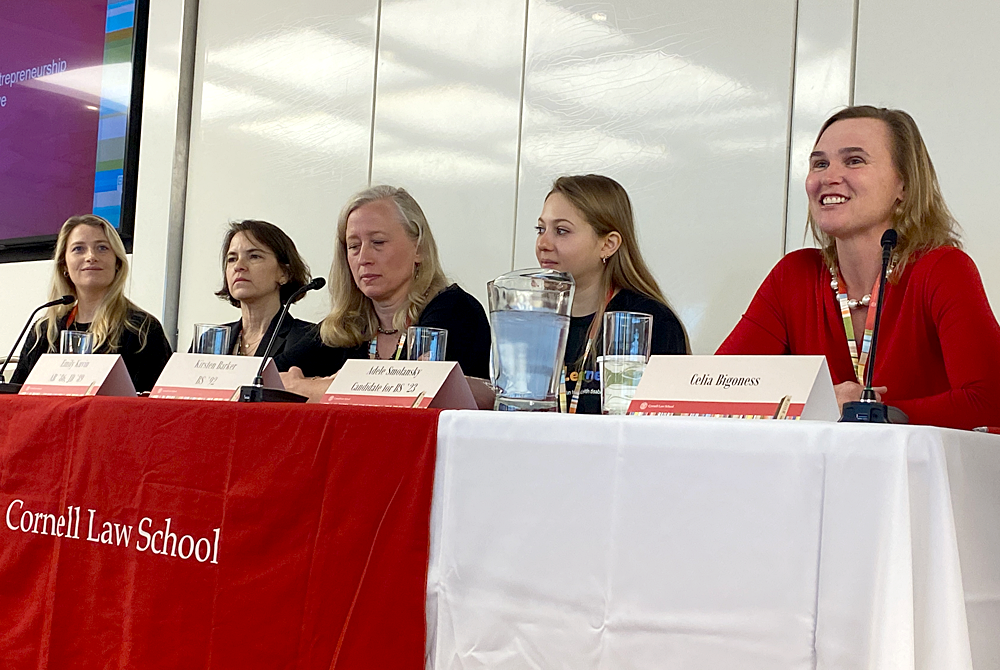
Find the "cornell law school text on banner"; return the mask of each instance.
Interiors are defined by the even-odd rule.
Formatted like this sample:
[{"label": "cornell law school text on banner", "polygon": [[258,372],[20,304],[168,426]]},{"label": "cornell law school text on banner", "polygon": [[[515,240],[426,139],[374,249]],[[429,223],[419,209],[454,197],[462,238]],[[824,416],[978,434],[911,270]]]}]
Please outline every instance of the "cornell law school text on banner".
[{"label": "cornell law school text on banner", "polygon": [[826,359],[822,356],[652,356],[649,361],[629,409],[630,414],[657,415],[704,416],[769,419],[810,419],[836,421],[840,415]]}]

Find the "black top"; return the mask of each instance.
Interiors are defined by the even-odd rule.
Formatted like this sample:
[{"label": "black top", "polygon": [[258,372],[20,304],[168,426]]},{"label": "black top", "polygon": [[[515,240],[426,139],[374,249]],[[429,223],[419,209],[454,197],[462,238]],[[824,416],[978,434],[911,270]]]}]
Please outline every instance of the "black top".
[{"label": "black top", "polygon": [[[289,314],[283,322],[270,355],[278,365],[278,355],[304,341],[310,340],[316,337],[317,329],[316,324],[294,318]],[[254,352],[254,356],[263,356],[271,339],[281,311],[279,310],[272,319],[265,334]],[[224,324],[230,331],[230,352],[239,355],[238,342],[242,329],[242,319],[237,321]],[[278,367],[279,371],[284,372],[288,369]],[[189,352],[193,350],[193,345]]]},{"label": "black top", "polygon": [[[485,378],[489,376],[489,362],[491,343],[491,333],[488,320],[481,304],[456,284],[452,284],[437,295],[426,305],[415,325],[448,330],[446,360],[458,362],[466,375]],[[274,358],[279,370],[286,370],[292,366],[298,366],[306,377],[328,376],[337,373],[347,359],[368,359],[369,343],[365,342],[355,348],[335,348],[322,345],[317,328],[312,340],[303,340],[293,346],[289,346],[283,354]]]},{"label": "black top", "polygon": [[[678,354],[687,354],[687,341],[680,321],[666,305],[639,293],[622,289],[608,303],[605,312],[625,311],[649,314],[654,318],[651,334],[651,355]],[[586,336],[595,314],[571,318],[565,357],[567,402],[576,386],[576,380],[586,343]],[[585,414],[601,414],[601,397],[600,378],[595,361],[600,351],[589,355],[576,413]],[[600,348],[603,335],[598,331],[593,347]]]},{"label": "black top", "polygon": [[[129,322],[138,326],[148,321],[145,347],[141,346],[138,333],[124,327],[116,348],[112,349],[106,341],[95,353],[120,353],[137,392],[150,392],[172,353],[172,349],[164,334],[161,324],[155,317],[141,310],[130,309],[127,318]],[[15,371],[11,380],[14,383],[22,384],[43,353],[59,353],[57,346],[50,352],[46,335],[47,323],[44,319],[41,324],[42,339],[38,338],[36,328],[32,326],[26,339]],[[87,330],[90,324],[73,323],[70,330]],[[66,329],[67,315],[60,318],[57,329],[61,332]]]}]

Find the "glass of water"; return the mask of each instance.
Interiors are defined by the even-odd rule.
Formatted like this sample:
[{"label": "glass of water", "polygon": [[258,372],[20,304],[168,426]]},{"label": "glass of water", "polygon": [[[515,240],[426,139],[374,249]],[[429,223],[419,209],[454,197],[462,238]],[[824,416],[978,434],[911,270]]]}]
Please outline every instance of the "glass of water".
[{"label": "glass of water", "polygon": [[652,315],[632,312],[609,312],[604,314],[603,341],[603,355],[600,361],[600,371],[603,414],[621,415],[626,413],[643,373],[650,354],[652,326]]},{"label": "glass of water", "polygon": [[199,354],[225,355],[230,353],[230,330],[227,326],[210,324],[194,324],[194,339],[192,345],[192,353]]},{"label": "glass of water", "polygon": [[82,354],[89,354],[93,353],[93,334],[89,332],[69,330],[62,330],[60,337],[60,353],[77,355]]},{"label": "glass of water", "polygon": [[413,361],[444,361],[446,353],[448,332],[446,329],[417,326],[412,326],[407,329],[407,359]]}]

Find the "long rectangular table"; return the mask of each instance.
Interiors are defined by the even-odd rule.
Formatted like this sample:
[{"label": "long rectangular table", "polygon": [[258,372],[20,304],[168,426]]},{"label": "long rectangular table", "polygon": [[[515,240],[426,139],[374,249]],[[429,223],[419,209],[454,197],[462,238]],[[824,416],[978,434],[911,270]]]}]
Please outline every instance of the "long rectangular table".
[{"label": "long rectangular table", "polygon": [[932,428],[643,417],[603,417],[207,403],[129,399],[0,398],[0,648],[1,668],[504,668],[996,668],[1000,658],[1000,437]]},{"label": "long rectangular table", "polygon": [[1000,667],[1000,437],[933,428],[688,418],[547,416],[446,412],[441,415],[433,516],[433,541],[428,585],[429,655],[436,668],[741,668],[959,669]]}]

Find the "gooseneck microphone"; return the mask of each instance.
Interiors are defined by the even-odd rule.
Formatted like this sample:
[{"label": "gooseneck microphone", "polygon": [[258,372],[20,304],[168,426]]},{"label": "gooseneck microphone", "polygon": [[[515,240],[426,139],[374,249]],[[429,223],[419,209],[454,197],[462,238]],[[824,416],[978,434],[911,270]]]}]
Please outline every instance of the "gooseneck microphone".
[{"label": "gooseneck microphone", "polygon": [[[40,310],[59,305],[69,305],[76,301],[75,296],[69,295],[65,295],[60,298],[46,303],[36,308],[29,317],[24,327],[16,340],[9,354],[0,367],[0,380],[4,379],[2,374],[16,351],[21,340],[24,336],[34,317]],[[21,385],[12,383],[0,383],[0,394],[15,394],[19,392]]]},{"label": "gooseneck microphone", "polygon": [[908,423],[908,417],[900,409],[878,402],[873,386],[873,374],[876,358],[877,345],[889,264],[892,253],[897,244],[898,236],[896,230],[890,229],[885,231],[881,239],[882,261],[878,295],[870,349],[866,368],[865,385],[860,400],[844,403],[840,422],[892,423]]},{"label": "gooseneck microphone", "polygon": [[287,315],[291,305],[297,297],[309,291],[320,289],[326,285],[326,280],[321,277],[317,277],[298,289],[286,300],[263,356],[262,362],[251,386],[241,386],[238,398],[239,402],[305,402],[307,398],[297,394],[279,389],[267,388],[263,387],[263,372],[269,359],[279,331]]}]

